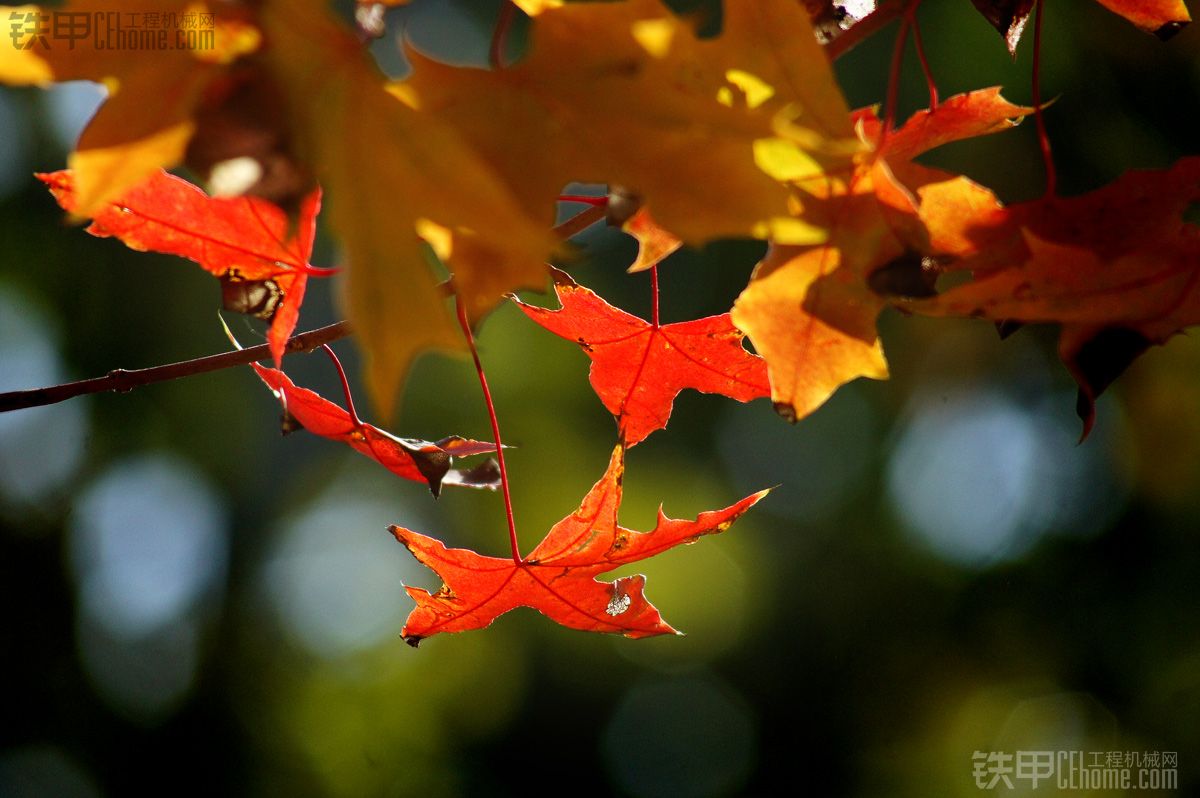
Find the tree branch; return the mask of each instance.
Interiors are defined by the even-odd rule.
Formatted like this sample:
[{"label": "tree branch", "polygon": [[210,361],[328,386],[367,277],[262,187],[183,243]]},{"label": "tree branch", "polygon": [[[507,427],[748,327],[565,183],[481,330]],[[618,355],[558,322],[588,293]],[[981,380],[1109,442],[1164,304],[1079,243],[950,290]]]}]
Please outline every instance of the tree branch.
[{"label": "tree branch", "polygon": [[[115,369],[104,376],[42,388],[9,392],[0,394],[0,412],[4,412],[53,404],[81,395],[105,392],[127,392],[136,387],[251,363],[270,356],[268,343],[247,348],[170,364],[135,370]],[[287,343],[286,351],[290,353],[307,352],[324,344],[351,335],[349,322],[341,321],[334,324],[293,336]]]},{"label": "tree branch", "polygon": [[900,17],[905,10],[905,0],[880,0],[875,9],[836,38],[824,45],[825,52],[830,62],[837,60],[852,48],[890,22]]}]

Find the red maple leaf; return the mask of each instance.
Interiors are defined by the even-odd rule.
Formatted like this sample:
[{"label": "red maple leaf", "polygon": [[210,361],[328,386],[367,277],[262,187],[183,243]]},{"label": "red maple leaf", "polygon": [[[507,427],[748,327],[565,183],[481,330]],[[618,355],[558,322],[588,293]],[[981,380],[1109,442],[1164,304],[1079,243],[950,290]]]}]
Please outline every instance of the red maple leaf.
[{"label": "red maple leaf", "polygon": [[655,529],[649,532],[632,531],[616,524],[622,494],[623,448],[615,448],[605,475],[594,485],[575,512],[556,524],[530,555],[521,561],[483,556],[471,550],[447,548],[441,541],[397,526],[389,530],[421,562],[436,572],[445,583],[436,593],[408,586],[405,591],[417,602],[401,633],[411,646],[436,633],[465,631],[487,627],[500,615],[520,606],[532,607],[562,625],[582,631],[616,633],[633,638],[676,633],[644,595],[645,576],[621,577],[609,583],[594,578],[626,564],[643,560],[704,535],[721,533],[768,492],[763,490],[721,510],[701,513],[695,521],[669,519],[660,511]]},{"label": "red maple leaf", "polygon": [[933,298],[909,303],[910,308],[922,313],[976,317],[999,321],[1061,324],[1059,353],[1080,386],[1077,407],[1086,435],[1094,422],[1094,399],[1149,345],[1163,342],[1182,329],[1200,323],[1200,230],[1186,219],[1188,209],[1200,199],[1200,158],[1188,156],[1165,170],[1128,172],[1113,183],[1081,196],[1045,198],[1009,206],[1000,213],[992,211],[959,222],[978,243],[973,253],[949,264],[948,269],[971,271],[974,279]]},{"label": "red maple leaf", "polygon": [[[87,232],[99,237],[116,237],[132,249],[178,255],[192,260],[221,279],[225,308],[272,320],[267,336],[276,365],[281,361],[287,341],[296,325],[309,274],[326,275],[331,272],[309,265],[315,233],[315,220],[320,208],[320,189],[315,190],[302,201],[298,218],[292,225],[284,212],[274,204],[258,197],[209,197],[201,189],[162,170],[111,202],[95,215]],[[73,176],[69,169],[56,172],[37,174],[65,210],[74,211],[76,207]]]},{"label": "red maple leaf", "polygon": [[561,337],[578,343],[593,362],[590,373],[590,382],[606,408],[617,418],[620,435],[626,446],[636,445],[651,433],[667,425],[675,396],[684,388],[724,395],[742,402],[770,395],[766,363],[742,347],[743,334],[734,327],[728,313],[690,321],[663,325],[648,322],[612,306],[590,290],[575,283],[566,273],[553,269],[555,290],[562,309],[555,311],[518,302],[518,306],[538,324]]},{"label": "red maple leaf", "polygon": [[435,497],[439,495],[442,486],[449,485],[494,489],[499,486],[499,472],[495,461],[490,459],[481,465],[466,471],[452,467],[454,456],[468,456],[496,451],[495,444],[451,436],[435,442],[397,437],[372,425],[357,421],[350,412],[310,390],[297,386],[281,371],[251,363],[253,369],[281,400],[289,417],[311,433],[345,443],[402,478],[426,482]]}]

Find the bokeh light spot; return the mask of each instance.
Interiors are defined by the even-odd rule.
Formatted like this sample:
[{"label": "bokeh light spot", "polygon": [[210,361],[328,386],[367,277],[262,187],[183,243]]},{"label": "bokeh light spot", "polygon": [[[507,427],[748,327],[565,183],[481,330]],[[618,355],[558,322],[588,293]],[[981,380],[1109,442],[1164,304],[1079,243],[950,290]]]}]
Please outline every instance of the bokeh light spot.
[{"label": "bokeh light spot", "polygon": [[30,165],[30,128],[6,90],[0,88],[0,141],[5,142],[5,156],[0,159],[0,200],[20,189],[28,181],[32,181]]},{"label": "bokeh light spot", "polygon": [[639,684],[625,693],[603,733],[602,748],[606,765],[615,783],[634,796],[670,795],[691,798],[738,794],[751,767],[756,735],[755,722],[745,704],[728,686],[703,676],[684,676],[676,679]]},{"label": "bokeh light spot", "polygon": [[1020,557],[1046,534],[1098,533],[1117,515],[1127,491],[1110,466],[1114,454],[1111,433],[1099,435],[1085,446],[1075,446],[1072,430],[1054,408],[1070,405],[1058,396],[1036,407],[1027,407],[993,389],[919,393],[912,403],[913,410],[893,449],[886,473],[888,498],[908,534],[943,559],[962,565],[981,566]]},{"label": "bokeh light spot", "polygon": [[56,139],[64,150],[73,150],[83,130],[107,97],[107,92],[102,85],[88,81],[69,81],[48,87],[45,97],[50,125]]},{"label": "bokeh light spot", "polygon": [[172,455],[150,454],[115,464],[84,490],[76,504],[71,525],[71,561],[84,613],[111,634],[131,639],[142,637],[164,626],[176,623],[205,597],[223,585],[229,555],[224,504],[196,469]]},{"label": "bokeh light spot", "polygon": [[275,548],[264,565],[263,578],[268,598],[287,631],[314,655],[336,659],[396,637],[412,602],[403,592],[402,582],[427,580],[427,575],[385,529],[398,520],[395,508],[379,500],[330,492],[302,515],[286,525]]},{"label": "bokeh light spot", "polygon": [[200,637],[196,624],[187,619],[157,629],[137,638],[120,637],[112,634],[102,625],[81,617],[77,626],[77,639],[81,661],[98,695],[111,707],[126,717],[147,725],[158,723],[178,708],[190,693],[199,671]]},{"label": "bokeh light spot", "polygon": [[[29,503],[37,502],[65,485],[81,464],[88,425],[85,400],[77,399],[70,402],[0,414],[0,496]],[[67,379],[57,349],[57,336],[50,322],[34,308],[30,300],[7,286],[0,286],[0,391],[28,389],[56,384]]]},{"label": "bokeh light spot", "polygon": [[0,796],[7,798],[44,798],[49,795],[58,798],[98,798],[101,794],[93,780],[75,761],[59,748],[47,745],[34,745],[0,751]]}]

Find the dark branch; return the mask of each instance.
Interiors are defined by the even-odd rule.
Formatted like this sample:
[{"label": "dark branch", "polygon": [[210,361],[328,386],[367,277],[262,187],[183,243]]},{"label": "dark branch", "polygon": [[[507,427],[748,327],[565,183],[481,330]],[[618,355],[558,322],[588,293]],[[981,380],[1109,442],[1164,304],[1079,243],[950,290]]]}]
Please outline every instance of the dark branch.
[{"label": "dark branch", "polygon": [[[0,394],[0,412],[54,404],[81,395],[105,392],[126,392],[140,386],[247,364],[269,357],[269,344],[263,344],[247,348],[170,364],[135,370],[114,369],[105,376],[47,387]],[[286,349],[288,353],[307,352],[326,343],[351,335],[349,322],[342,321],[331,325],[297,335],[288,340]]]},{"label": "dark branch", "polygon": [[855,46],[904,13],[905,7],[903,0],[880,0],[875,9],[847,30],[824,46],[827,57],[832,63]]}]

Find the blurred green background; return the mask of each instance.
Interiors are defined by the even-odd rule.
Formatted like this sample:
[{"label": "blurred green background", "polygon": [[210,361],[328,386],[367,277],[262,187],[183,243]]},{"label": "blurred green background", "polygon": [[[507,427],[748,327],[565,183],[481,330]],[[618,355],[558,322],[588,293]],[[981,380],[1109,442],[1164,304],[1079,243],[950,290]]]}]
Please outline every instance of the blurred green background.
[{"label": "blurred green background", "polygon": [[[640,796],[1029,794],[1029,780],[980,791],[973,775],[973,753],[1027,750],[1177,753],[1179,794],[1200,794],[1200,341],[1183,335],[1143,356],[1100,402],[1096,432],[1078,447],[1073,384],[1054,354],[1054,330],[1026,329],[1003,343],[987,323],[904,318],[891,312],[880,323],[894,378],[848,385],[814,416],[790,428],[762,401],[746,405],[690,392],[679,397],[670,426],[629,453],[623,525],[648,529],[660,502],[671,517],[690,517],[772,484],[780,487],[727,533],[642,563],[650,598],[687,637],[636,641],[565,631],[528,610],[506,615],[488,630],[405,646],[398,633],[411,604],[401,585],[438,586],[384,530],[393,522],[498,556],[508,550],[500,496],[449,489],[438,502],[341,446],[303,434],[279,437],[277,403],[246,368],[0,416],[0,650],[6,674],[0,700],[0,796],[173,794],[333,796],[527,794],[536,782],[552,791]],[[90,85],[0,92],[0,390],[32,387],[223,351],[217,283],[193,265],[95,239],[72,227],[30,172],[57,169],[100,94]],[[1044,93],[1060,96],[1047,115],[1064,194],[1094,189],[1129,168],[1163,167],[1198,148],[1194,119],[1200,104],[1200,29],[1161,44],[1093,3],[1052,4],[1047,12]],[[503,306],[483,325],[481,343],[510,455],[518,527],[525,551],[576,504],[605,467],[616,429],[588,386],[585,355]],[[943,95],[1001,83],[1010,101],[1028,102],[1031,39],[1013,62],[985,22],[962,0],[921,8],[922,33]],[[490,435],[474,372],[465,359],[428,355],[418,366],[391,430],[405,436]],[[724,241],[673,256],[662,269],[664,322],[727,310],[763,248],[753,241]],[[1003,135],[946,146],[927,160],[972,175],[1010,202],[1039,196],[1043,178],[1032,122]],[[471,63],[484,61],[495,2],[419,2],[389,17],[417,48]],[[573,275],[621,307],[647,314],[648,275],[625,275],[635,245],[618,231],[591,229]],[[894,25],[836,64],[852,106],[880,101],[885,90]],[[339,398],[336,374],[320,355],[290,357],[287,371],[301,384]],[[336,319],[336,281],[311,285],[300,326],[308,329]],[[910,50],[901,85],[902,116],[925,103],[924,84]],[[393,39],[376,46],[388,69],[402,70]],[[262,333],[237,316],[230,323],[245,343]],[[320,239],[315,264],[336,263],[332,241]],[[335,345],[359,385],[353,345]]]}]

